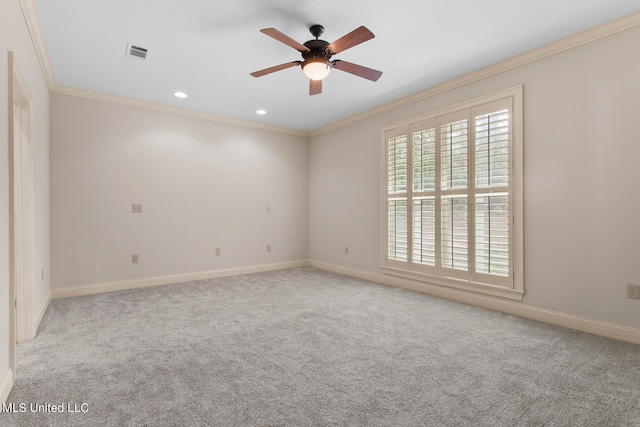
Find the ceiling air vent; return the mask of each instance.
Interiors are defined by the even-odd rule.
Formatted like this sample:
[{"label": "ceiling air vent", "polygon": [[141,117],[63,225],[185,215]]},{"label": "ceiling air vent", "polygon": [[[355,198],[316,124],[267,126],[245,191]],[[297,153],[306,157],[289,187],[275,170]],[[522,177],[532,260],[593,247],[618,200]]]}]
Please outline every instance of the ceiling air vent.
[{"label": "ceiling air vent", "polygon": [[128,43],[127,46],[127,51],[126,56],[142,60],[146,60],[148,53],[148,49]]}]

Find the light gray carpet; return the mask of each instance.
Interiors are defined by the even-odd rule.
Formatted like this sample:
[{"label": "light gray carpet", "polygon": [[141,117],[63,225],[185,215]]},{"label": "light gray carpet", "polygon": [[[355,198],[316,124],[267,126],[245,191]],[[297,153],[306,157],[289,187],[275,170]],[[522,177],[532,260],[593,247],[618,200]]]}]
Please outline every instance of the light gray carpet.
[{"label": "light gray carpet", "polygon": [[18,346],[17,382],[8,400],[14,403],[87,404],[87,413],[29,413],[0,415],[0,425],[31,425],[277,426],[640,426],[640,346],[624,343],[309,268],[287,270],[52,301],[36,339]]}]

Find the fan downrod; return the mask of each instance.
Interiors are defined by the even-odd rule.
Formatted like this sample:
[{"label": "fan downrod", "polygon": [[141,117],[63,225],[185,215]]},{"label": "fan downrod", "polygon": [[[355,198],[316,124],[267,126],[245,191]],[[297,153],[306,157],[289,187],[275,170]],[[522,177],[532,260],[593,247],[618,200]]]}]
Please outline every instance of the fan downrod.
[{"label": "fan downrod", "polygon": [[309,29],[312,35],[317,39],[322,35],[324,31],[324,27],[322,25],[316,24],[314,25],[312,25]]}]

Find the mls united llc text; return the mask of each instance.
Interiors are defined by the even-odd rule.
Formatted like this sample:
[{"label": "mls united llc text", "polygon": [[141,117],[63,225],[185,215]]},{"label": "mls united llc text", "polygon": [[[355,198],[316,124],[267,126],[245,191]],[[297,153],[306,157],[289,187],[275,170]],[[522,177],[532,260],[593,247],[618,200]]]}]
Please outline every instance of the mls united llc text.
[{"label": "mls united llc text", "polygon": [[87,403],[62,403],[58,404],[44,403],[41,404],[37,403],[2,403],[2,412],[6,413],[88,413],[89,407]]}]

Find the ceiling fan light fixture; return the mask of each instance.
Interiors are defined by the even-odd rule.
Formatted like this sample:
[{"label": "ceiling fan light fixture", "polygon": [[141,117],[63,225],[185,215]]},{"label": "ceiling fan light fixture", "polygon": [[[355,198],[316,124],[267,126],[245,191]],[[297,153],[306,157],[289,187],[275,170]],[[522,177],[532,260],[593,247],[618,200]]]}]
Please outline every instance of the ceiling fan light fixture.
[{"label": "ceiling fan light fixture", "polygon": [[330,72],[331,68],[329,63],[330,62],[323,58],[307,58],[302,65],[303,72],[309,79],[314,80],[321,80],[325,78]]},{"label": "ceiling fan light fixture", "polygon": [[382,72],[356,64],[341,60],[331,60],[332,56],[362,43],[375,37],[373,33],[365,27],[361,26],[332,43],[320,40],[319,36],[323,33],[324,27],[318,24],[310,26],[310,31],[315,38],[302,44],[273,28],[266,28],[259,31],[296,50],[301,54],[304,61],[292,61],[250,73],[254,77],[259,77],[300,65],[304,73],[310,80],[309,87],[309,95],[317,95],[322,93],[322,81],[330,72],[332,68],[376,82],[381,76]]}]

